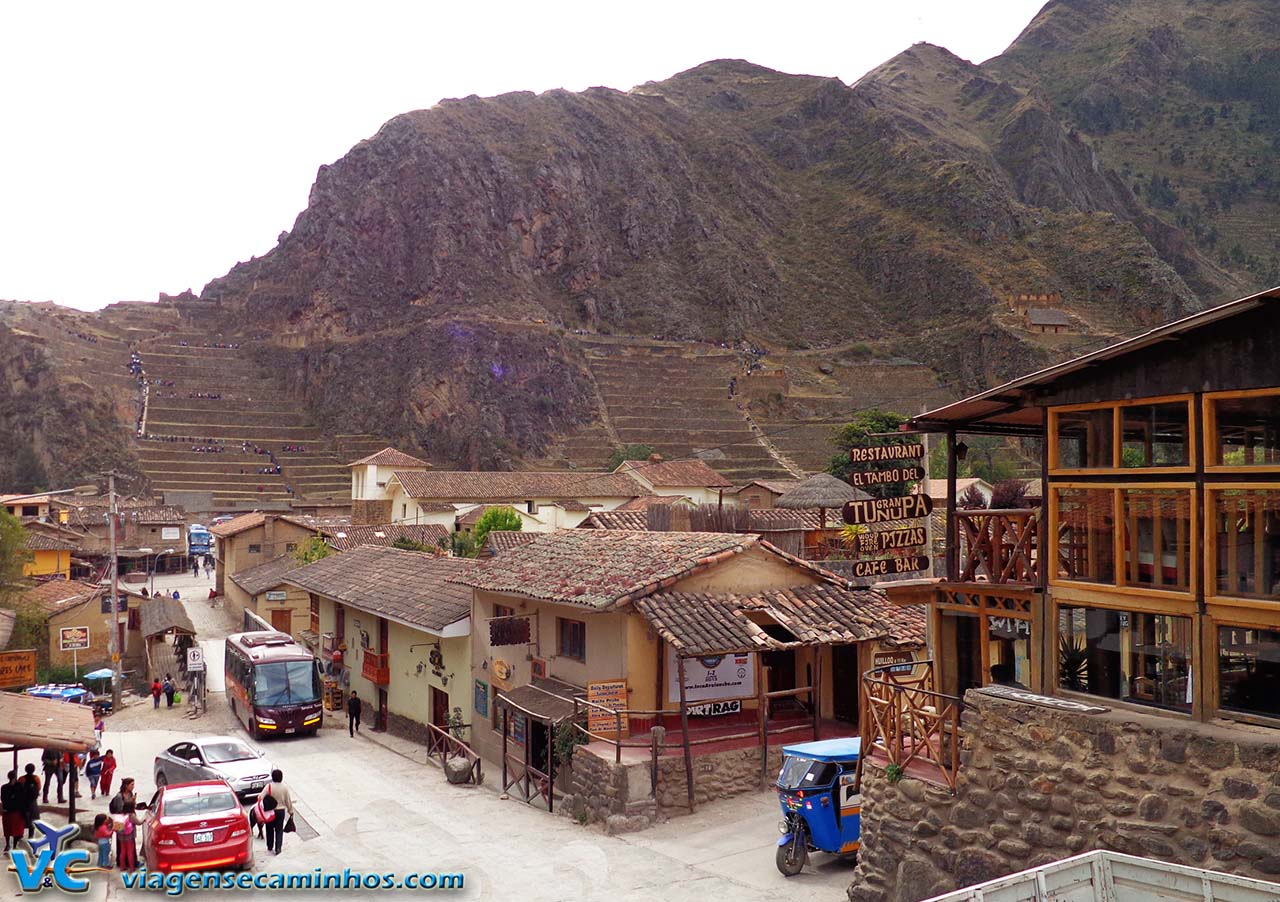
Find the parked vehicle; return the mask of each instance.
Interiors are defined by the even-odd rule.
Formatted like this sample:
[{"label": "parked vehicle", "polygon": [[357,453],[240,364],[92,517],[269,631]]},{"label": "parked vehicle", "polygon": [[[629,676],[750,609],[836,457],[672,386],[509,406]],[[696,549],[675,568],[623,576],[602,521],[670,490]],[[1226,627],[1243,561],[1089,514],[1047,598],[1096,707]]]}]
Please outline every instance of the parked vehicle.
[{"label": "parked vehicle", "polygon": [[251,738],[257,739],[263,736],[316,732],[322,725],[322,679],[314,654],[287,634],[279,631],[265,630],[232,634],[225,641],[225,667],[226,695],[233,712],[244,724]]},{"label": "parked vehicle", "polygon": [[208,528],[200,524],[192,524],[188,529],[188,555],[193,556],[209,554],[213,547],[213,537]]},{"label": "parked vehicle", "polygon": [[783,746],[783,762],[776,785],[783,814],[775,858],[779,871],[787,877],[801,873],[810,852],[819,851],[840,855],[856,854],[860,846],[860,823],[861,799],[858,766],[861,742],[859,738],[840,738]]},{"label": "parked vehicle", "polygon": [[95,716],[111,713],[113,708],[110,695],[97,695],[80,684],[42,684],[26,688],[25,694],[37,697],[64,701],[70,703],[92,707]]},{"label": "parked vehicle", "polygon": [[148,869],[159,872],[240,868],[247,869],[253,864],[252,840],[249,818],[231,787],[221,779],[160,786],[150,802],[137,807],[143,816],[140,834],[142,860]]},{"label": "parked vehicle", "polygon": [[239,738],[231,736],[206,736],[178,742],[156,756],[153,769],[155,785],[161,787],[173,783],[222,779],[228,783],[241,799],[256,797],[270,779],[272,765],[261,750],[252,747]]}]

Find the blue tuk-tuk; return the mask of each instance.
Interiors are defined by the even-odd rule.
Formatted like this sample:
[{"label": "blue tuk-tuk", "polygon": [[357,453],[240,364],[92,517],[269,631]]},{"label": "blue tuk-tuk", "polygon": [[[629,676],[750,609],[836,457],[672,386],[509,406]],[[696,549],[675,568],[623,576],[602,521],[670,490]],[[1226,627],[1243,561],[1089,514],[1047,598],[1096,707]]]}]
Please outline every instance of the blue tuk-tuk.
[{"label": "blue tuk-tuk", "polygon": [[861,743],[860,738],[852,737],[816,741],[783,747],[783,762],[776,785],[784,818],[779,826],[780,832],[775,858],[778,869],[784,876],[793,876],[801,872],[811,850],[843,855],[856,854],[860,844],[860,823],[861,801],[858,765]]}]

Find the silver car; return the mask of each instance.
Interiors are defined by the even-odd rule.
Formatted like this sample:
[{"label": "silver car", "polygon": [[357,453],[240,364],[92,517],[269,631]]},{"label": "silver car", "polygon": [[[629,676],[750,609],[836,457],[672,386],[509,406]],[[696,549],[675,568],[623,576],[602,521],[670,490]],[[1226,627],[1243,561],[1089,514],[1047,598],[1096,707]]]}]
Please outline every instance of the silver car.
[{"label": "silver car", "polygon": [[157,756],[154,763],[154,780],[157,787],[173,784],[212,779],[225,779],[241,799],[256,797],[271,779],[272,766],[263,752],[249,745],[242,739],[230,736],[207,736],[176,743]]}]

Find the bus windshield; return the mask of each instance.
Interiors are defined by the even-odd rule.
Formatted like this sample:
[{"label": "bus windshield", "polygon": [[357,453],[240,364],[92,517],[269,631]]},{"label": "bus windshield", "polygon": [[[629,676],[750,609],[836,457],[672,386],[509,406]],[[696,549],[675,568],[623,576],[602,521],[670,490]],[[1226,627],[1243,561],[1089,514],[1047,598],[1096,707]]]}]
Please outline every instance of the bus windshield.
[{"label": "bus windshield", "polygon": [[281,705],[314,702],[320,700],[320,679],[313,661],[295,661],[273,662],[259,664],[254,667],[254,704],[261,706]]}]

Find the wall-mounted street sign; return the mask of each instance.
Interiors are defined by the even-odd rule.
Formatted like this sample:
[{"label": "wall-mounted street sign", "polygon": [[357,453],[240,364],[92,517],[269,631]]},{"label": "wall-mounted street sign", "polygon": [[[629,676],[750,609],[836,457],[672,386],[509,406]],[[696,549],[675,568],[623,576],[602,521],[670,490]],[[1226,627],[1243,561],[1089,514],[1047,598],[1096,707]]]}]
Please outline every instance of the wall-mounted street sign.
[{"label": "wall-mounted street sign", "polygon": [[854,463],[884,463],[914,460],[918,460],[923,457],[924,447],[922,443],[888,445],[863,447],[854,447],[849,450],[849,460]]},{"label": "wall-mounted street sign", "polygon": [[853,471],[849,473],[849,480],[852,485],[860,488],[904,482],[912,482],[924,480],[924,471],[921,466],[910,465],[908,466],[897,466],[882,470],[860,471]]},{"label": "wall-mounted street sign", "polygon": [[850,525],[860,525],[919,519],[928,516],[932,510],[932,501],[928,495],[918,494],[892,498],[851,501],[846,503],[842,510],[843,521]]},{"label": "wall-mounted street sign", "polygon": [[901,557],[853,562],[853,573],[855,578],[861,578],[899,574],[923,570],[929,568],[929,559],[925,556],[919,556]]},{"label": "wall-mounted street sign", "polygon": [[893,549],[905,549],[923,546],[927,541],[927,533],[924,526],[915,526],[906,528],[885,530],[880,532],[868,532],[857,536],[857,552],[865,554],[874,554]]}]

